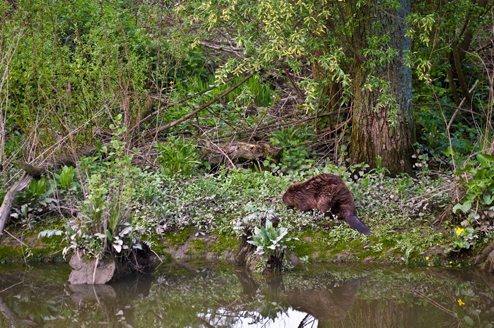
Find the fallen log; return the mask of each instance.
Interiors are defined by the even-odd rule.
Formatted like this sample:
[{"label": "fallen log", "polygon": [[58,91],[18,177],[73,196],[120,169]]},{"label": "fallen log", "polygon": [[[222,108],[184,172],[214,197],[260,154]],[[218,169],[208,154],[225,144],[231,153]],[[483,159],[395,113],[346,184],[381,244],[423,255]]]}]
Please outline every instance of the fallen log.
[{"label": "fallen log", "polygon": [[274,146],[266,142],[249,143],[241,142],[233,142],[229,143],[214,144],[208,143],[202,150],[202,159],[207,161],[212,166],[217,166],[227,162],[231,164],[237,164],[249,161],[260,161],[271,157],[273,160],[278,161],[281,154],[282,148]]}]

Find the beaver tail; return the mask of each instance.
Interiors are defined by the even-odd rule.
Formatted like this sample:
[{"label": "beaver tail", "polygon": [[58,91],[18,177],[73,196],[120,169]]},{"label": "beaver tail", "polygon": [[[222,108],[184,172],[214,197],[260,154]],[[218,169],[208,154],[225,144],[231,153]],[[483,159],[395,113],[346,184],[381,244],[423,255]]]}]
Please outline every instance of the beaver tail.
[{"label": "beaver tail", "polygon": [[371,233],[371,230],[361,221],[360,221],[358,217],[354,215],[348,215],[350,216],[346,216],[345,219],[349,225],[360,233],[366,235]]}]

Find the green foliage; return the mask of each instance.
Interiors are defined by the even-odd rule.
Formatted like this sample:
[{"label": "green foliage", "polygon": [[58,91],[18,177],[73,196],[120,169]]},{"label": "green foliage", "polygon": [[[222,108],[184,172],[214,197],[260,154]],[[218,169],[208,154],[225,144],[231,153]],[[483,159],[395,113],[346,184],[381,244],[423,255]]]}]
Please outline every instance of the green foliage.
[{"label": "green foliage", "polygon": [[111,128],[114,132],[110,147],[103,147],[102,151],[104,151],[108,157],[107,161],[97,166],[90,160],[86,160],[82,167],[94,169],[91,171],[85,171],[83,176],[87,176],[86,187],[87,193],[81,207],[81,218],[66,227],[68,232],[69,244],[64,250],[64,254],[71,250],[82,249],[89,257],[102,257],[109,252],[115,252],[121,255],[126,255],[133,248],[139,247],[140,243],[132,236],[132,229],[129,225],[131,208],[129,208],[134,192],[134,184],[133,180],[139,174],[139,170],[132,165],[132,155],[125,153],[125,143],[118,138],[127,130],[122,125],[122,115],[117,115]]},{"label": "green foliage", "polygon": [[456,237],[452,244],[453,249],[458,250],[466,249],[467,250],[475,244],[475,239],[479,238],[478,237],[478,233],[471,227],[464,228],[460,228],[458,227],[455,232]]},{"label": "green foliage", "polygon": [[[493,86],[489,77],[492,73],[485,64],[489,60],[485,53],[474,51],[484,42],[493,37],[485,34],[486,27],[492,25],[492,17],[486,4],[469,1],[461,1],[440,5],[436,2],[414,1],[412,5],[412,14],[408,17],[409,27],[407,34],[414,39],[414,51],[410,59],[415,73],[414,90],[415,116],[422,129],[421,142],[437,153],[445,154],[454,161],[463,161],[476,151],[485,152],[485,140],[492,134],[490,121],[492,117],[488,109],[492,100],[492,92],[485,92]],[[457,115],[460,107],[477,108],[480,115]],[[440,38],[432,37],[440,34]],[[469,36],[465,37],[465,31]]]},{"label": "green foliage", "polygon": [[[449,165],[476,152],[485,152],[492,139],[489,67],[482,63],[484,52],[466,52],[461,65],[469,83],[478,79],[477,87],[471,90],[472,104],[464,103],[460,112],[453,93],[463,93],[451,62],[453,45],[465,41],[471,33],[474,47],[482,50],[492,39],[488,32],[493,20],[477,3],[470,1],[439,3],[414,2],[408,34],[414,40],[414,52],[405,55],[408,62],[414,69],[416,117],[423,128],[422,141],[430,151],[418,153],[419,176],[385,177],[383,168],[363,174],[358,168],[315,167],[312,145],[317,139],[308,127],[291,127],[270,133],[271,143],[284,149],[279,166],[267,163],[274,174],[221,169],[217,174],[198,177],[200,157],[193,139],[199,130],[190,126],[213,127],[219,137],[243,130],[258,131],[280,116],[271,114],[285,106],[270,108],[279,97],[272,87],[282,83],[284,90],[303,98],[304,104],[293,108],[294,115],[313,115],[351,106],[351,93],[358,87],[371,92],[378,91],[375,110],[388,109],[387,118],[394,124],[398,116],[392,86],[381,74],[384,67],[396,59],[399,50],[390,47],[391,35],[386,33],[371,35],[365,40],[355,40],[364,27],[362,14],[378,8],[393,18],[399,1],[302,1],[296,2],[232,0],[183,1],[171,7],[169,2],[134,2],[127,0],[76,0],[71,2],[18,0],[1,4],[0,75],[6,77],[0,85],[1,121],[0,157],[5,168],[16,157],[29,153],[35,157],[56,143],[69,140],[75,149],[94,144],[97,135],[113,134],[110,146],[98,147],[99,155],[81,159],[78,170],[64,166],[53,181],[47,178],[33,182],[25,192],[19,194],[19,206],[13,211],[25,215],[45,209],[53,192],[60,196],[59,208],[77,208],[82,214],[69,228],[74,247],[80,247],[97,256],[112,250],[120,254],[134,237],[191,227],[207,231],[235,232],[238,220],[256,211],[275,210],[285,220],[287,229],[326,228],[337,247],[347,243],[366,241],[339,222],[325,218],[318,213],[303,213],[285,208],[279,197],[289,184],[322,172],[339,173],[352,189],[360,215],[375,228],[375,235],[390,242],[375,242],[368,252],[381,253],[390,247],[404,255],[406,262],[442,238],[427,226],[449,201],[444,186],[451,185],[451,180],[441,174],[435,181],[425,176],[442,155],[450,157]],[[155,143],[161,172],[135,166],[130,149],[134,137],[144,130],[133,129],[146,100],[159,99],[152,109],[159,113],[156,121],[143,123],[143,129],[158,122],[170,122],[211,100],[239,81],[247,73],[256,73],[251,79],[197,116],[197,122],[186,122],[169,130],[168,141]],[[472,221],[488,217],[493,210],[493,162],[489,156],[480,154],[475,163],[457,172],[465,177],[466,198],[453,209],[469,215],[466,227],[474,226]],[[227,80],[229,82],[183,103],[162,109],[167,105]],[[353,85],[358,79],[351,75],[355,63],[362,63],[362,85]],[[337,146],[339,164],[345,165],[345,144]],[[398,226],[409,235],[393,232],[392,226]],[[377,19],[368,29],[379,28],[382,23]],[[231,52],[217,56],[217,47]],[[191,139],[172,136],[176,132],[180,135],[192,135]],[[327,94],[334,86],[339,91],[334,95]],[[346,129],[337,136],[344,141]],[[472,117],[463,110],[469,105]]]},{"label": "green foliage", "polygon": [[286,247],[284,244],[285,241],[289,241],[289,238],[283,240],[289,231],[283,227],[274,228],[270,220],[266,220],[265,227],[260,227],[262,228],[255,227],[254,232],[252,236],[252,240],[248,240],[247,242],[257,247],[256,254],[271,256],[275,256],[276,258],[280,258]]},{"label": "green foliage", "polygon": [[[216,73],[217,80],[224,81],[230,76],[235,76],[247,71],[257,71],[261,69],[291,71],[297,74],[302,73],[308,64],[317,75],[316,79],[304,76],[295,83],[306,93],[305,104],[306,112],[314,113],[320,106],[319,100],[330,85],[336,82],[342,87],[342,101],[347,101],[353,81],[350,70],[352,61],[357,57],[353,44],[349,44],[347,40],[354,40],[360,31],[360,18],[358,14],[366,3],[352,4],[322,1],[287,3],[269,0],[256,2],[248,1],[225,1],[209,0],[207,1],[188,1],[177,6],[177,12],[184,22],[183,27],[195,38],[190,47],[196,47],[201,40],[214,38],[221,39],[225,37],[222,32],[223,26],[229,26],[231,37],[248,57],[244,59],[232,58],[222,64]],[[386,106],[392,103],[392,96],[383,80],[376,77],[383,63],[388,63],[397,57],[398,51],[389,45],[390,34],[371,37],[360,44],[360,56],[366,60],[362,65],[369,77],[366,88],[372,88],[382,90],[383,99],[379,103]],[[378,6],[392,11],[397,10],[396,1],[380,1]]]},{"label": "green foliage", "polygon": [[286,170],[299,170],[309,166],[314,162],[309,158],[315,154],[308,145],[315,140],[315,135],[308,131],[306,127],[302,128],[294,127],[293,126],[282,130],[272,132],[270,141],[276,146],[283,148],[282,156],[280,161],[283,169]]},{"label": "green foliage", "polygon": [[62,170],[59,174],[55,173],[55,177],[58,181],[58,186],[63,190],[75,190],[77,189],[77,185],[75,181],[74,182],[75,173],[74,168],[71,166],[64,166],[63,165]]},{"label": "green foliage", "polygon": [[170,137],[167,143],[156,142],[155,147],[159,154],[156,160],[161,165],[161,169],[164,174],[172,176],[177,175],[188,176],[197,172],[198,166],[201,162],[199,161],[200,155],[195,145],[187,141],[182,137],[180,138]]},{"label": "green foliage", "polygon": [[44,196],[48,189],[47,181],[45,177],[40,178],[42,179],[36,180],[32,180],[27,188],[24,193],[24,198],[26,201],[37,200]]},{"label": "green foliage", "polygon": [[[16,2],[15,6],[6,5],[0,30],[3,37],[0,71],[8,83],[0,85],[0,100],[5,106],[1,129],[9,137],[1,139],[0,149],[3,163],[5,158],[10,160],[27,151],[34,149],[44,150],[58,142],[67,135],[71,134],[71,145],[76,151],[83,146],[93,146],[95,130],[108,128],[113,117],[120,113],[124,114],[124,124],[129,130],[141,115],[142,106],[150,95],[159,94],[163,100],[173,95],[166,90],[171,82],[185,81],[188,76],[199,76],[203,80],[209,77],[203,50],[180,48],[170,33],[174,28],[168,3],[142,3],[138,5],[126,0],[122,1],[116,0],[101,2],[95,0],[85,1],[77,0],[67,4],[51,0],[33,2],[22,0]],[[150,30],[148,26],[161,26],[161,28]]]},{"label": "green foliage", "polygon": [[462,203],[456,204],[453,208],[454,213],[462,212],[468,215],[469,219],[473,220],[477,220],[486,216],[488,210],[494,210],[494,156],[483,154],[479,154],[475,157],[480,165],[475,167],[471,161],[462,169],[457,170],[456,174],[463,176],[465,176],[465,172],[470,174],[466,175],[467,179],[464,184],[466,188],[466,194]]},{"label": "green foliage", "polygon": [[[272,105],[274,96],[269,85],[264,83],[262,83],[260,75],[255,75],[247,81],[239,88],[228,94],[226,98],[229,102],[238,106],[265,106],[267,107]],[[237,77],[230,83],[234,84],[238,83],[243,77]],[[226,90],[226,85],[225,87],[218,89],[218,93],[222,92]]]}]

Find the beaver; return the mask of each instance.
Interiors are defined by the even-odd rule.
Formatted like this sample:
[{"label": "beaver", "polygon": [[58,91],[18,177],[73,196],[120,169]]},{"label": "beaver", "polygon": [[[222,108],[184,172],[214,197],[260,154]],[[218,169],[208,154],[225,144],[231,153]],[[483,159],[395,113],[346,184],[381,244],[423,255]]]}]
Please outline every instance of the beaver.
[{"label": "beaver", "polygon": [[306,181],[291,184],[283,196],[283,201],[286,205],[297,208],[302,211],[307,211],[316,208],[325,214],[329,211],[338,217],[345,219],[348,224],[354,229],[363,234],[368,234],[372,231],[356,216],[356,210],[353,198],[349,190],[340,177],[332,174],[322,174],[311,178]]}]

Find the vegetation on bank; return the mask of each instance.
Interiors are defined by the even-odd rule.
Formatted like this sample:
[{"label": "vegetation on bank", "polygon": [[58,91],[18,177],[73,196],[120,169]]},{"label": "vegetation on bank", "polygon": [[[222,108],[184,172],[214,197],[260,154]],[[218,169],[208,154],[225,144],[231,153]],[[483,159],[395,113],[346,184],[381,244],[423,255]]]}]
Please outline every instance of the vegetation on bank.
[{"label": "vegetation on bank", "polygon": [[[161,254],[162,239],[187,238],[183,230],[239,238],[246,233],[262,234],[266,216],[278,215],[282,229],[273,231],[276,240],[257,238],[258,253],[291,249],[301,258],[333,259],[346,252],[348,260],[434,263],[436,255],[445,256],[447,265],[456,258],[477,253],[493,240],[494,180],[493,102],[492,8],[487,1],[448,4],[417,2],[410,9],[408,34],[414,46],[405,52],[390,47],[390,36],[378,28],[375,36],[367,35],[360,50],[347,43],[368,18],[366,8],[392,14],[407,1],[362,2],[314,3],[301,1],[291,7],[270,1],[220,1],[222,8],[211,1],[201,1],[206,10],[196,11],[196,1],[173,2],[89,1],[56,2],[48,0],[34,3],[20,0],[0,3],[0,201],[23,172],[14,164],[19,161],[41,166],[46,173],[17,195],[9,218],[11,226],[38,233],[38,238],[62,238],[64,253],[78,249],[93,258],[109,254],[124,258],[143,248]],[[381,67],[386,63],[392,71],[405,67],[413,72],[413,117],[407,117],[409,132],[417,129],[417,143],[402,156],[415,167],[411,173],[390,172],[377,152],[368,163],[351,163],[357,150],[369,156],[368,146],[351,141],[358,122],[352,122],[362,94],[379,101],[368,106],[386,127],[390,141],[401,113]],[[358,213],[374,233],[363,237],[331,217],[286,209],[280,197],[289,184],[323,172],[341,175],[355,197]],[[224,148],[237,142],[253,146],[261,141],[282,150],[278,155],[242,158]],[[340,26],[327,20],[328,14],[346,23]],[[257,16],[270,6],[272,15]],[[196,241],[195,249],[206,247]],[[362,85],[352,84],[357,76]]]},{"label": "vegetation on bank", "polygon": [[[415,176],[404,175],[389,178],[383,168],[364,173],[362,165],[352,166],[347,169],[331,164],[316,166],[302,170],[283,172],[282,165],[270,165],[274,172],[223,168],[213,174],[203,172],[188,176],[180,174],[168,175],[169,169],[155,170],[134,165],[120,147],[123,143],[116,141],[97,156],[81,158],[78,174],[73,167],[64,167],[50,178],[34,179],[28,188],[18,196],[24,199],[13,210],[17,225],[24,227],[26,236],[32,228],[41,240],[51,240],[59,250],[82,250],[87,256],[98,257],[111,250],[116,256],[127,257],[135,250],[149,247],[158,255],[168,259],[168,248],[188,243],[188,258],[204,257],[209,250],[221,258],[226,251],[237,250],[242,236],[264,226],[267,214],[279,217],[281,227],[288,229],[285,239],[280,241],[278,250],[285,246],[299,258],[306,261],[369,261],[432,265],[455,265],[465,260],[461,255],[465,249],[476,254],[489,240],[489,236],[479,237],[479,233],[470,227],[464,228],[446,219],[440,222],[440,215],[446,213],[456,186],[448,175],[441,174],[432,179],[427,168]],[[373,231],[369,236],[361,235],[336,218],[325,217],[319,212],[302,212],[288,208],[282,203],[281,196],[290,184],[323,172],[337,174],[343,178],[354,196],[359,215]],[[202,234],[217,234],[224,237],[211,244],[201,244],[201,239],[189,240],[191,236]],[[177,159],[170,166],[188,168],[190,163]],[[47,227],[54,213],[65,218]]]}]

